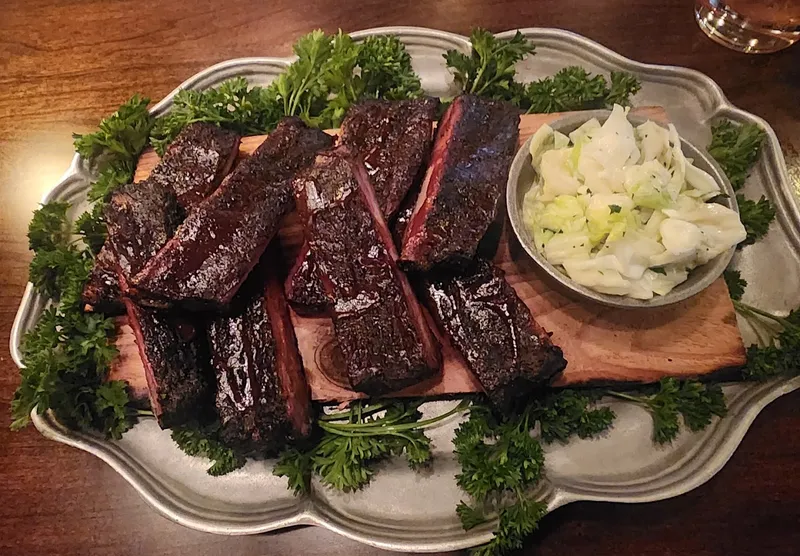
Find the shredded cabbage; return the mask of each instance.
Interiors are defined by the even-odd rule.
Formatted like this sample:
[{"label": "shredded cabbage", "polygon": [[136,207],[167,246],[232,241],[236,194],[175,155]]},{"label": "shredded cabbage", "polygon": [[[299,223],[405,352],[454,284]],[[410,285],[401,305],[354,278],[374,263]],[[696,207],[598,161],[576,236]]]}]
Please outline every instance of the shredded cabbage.
[{"label": "shredded cabbage", "polygon": [[536,181],[523,200],[523,219],[537,247],[552,264],[560,266],[571,279],[598,292],[644,299],[666,294],[687,279],[691,270],[711,260],[745,239],[746,233],[737,213],[726,207],[708,201],[720,194],[720,186],[711,175],[695,166],[683,155],[680,138],[674,125],[663,128],[651,120],[634,128],[627,118],[628,109],[615,105],[608,119],[601,125],[595,118],[588,121],[566,136],[545,125],[534,134],[530,150]]}]

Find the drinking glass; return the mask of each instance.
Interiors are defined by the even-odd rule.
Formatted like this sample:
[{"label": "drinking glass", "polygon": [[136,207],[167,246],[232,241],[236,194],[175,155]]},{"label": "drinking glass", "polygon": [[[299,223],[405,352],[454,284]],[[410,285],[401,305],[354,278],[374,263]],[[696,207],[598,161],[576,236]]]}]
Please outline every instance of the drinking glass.
[{"label": "drinking glass", "polygon": [[770,53],[789,47],[800,39],[800,0],[696,0],[695,7],[696,20],[701,29],[713,40],[729,48],[746,53]]}]

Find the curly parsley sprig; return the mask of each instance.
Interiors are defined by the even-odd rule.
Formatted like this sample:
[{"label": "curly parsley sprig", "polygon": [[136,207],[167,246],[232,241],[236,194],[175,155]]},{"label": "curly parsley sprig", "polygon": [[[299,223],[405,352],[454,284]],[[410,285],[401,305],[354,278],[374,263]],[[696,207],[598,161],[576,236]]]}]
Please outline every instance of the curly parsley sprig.
[{"label": "curly parsley sprig", "polygon": [[610,107],[614,104],[629,105],[631,96],[637,93],[641,87],[639,80],[634,76],[625,72],[612,71],[608,82],[603,75],[592,75],[581,67],[573,66],[564,68],[552,76],[526,84],[516,81],[516,64],[535,52],[535,46],[519,32],[509,39],[499,39],[485,29],[475,28],[470,37],[472,48],[470,56],[454,49],[446,51],[444,58],[461,90],[466,93],[510,102],[529,113],[547,113],[595,108]]},{"label": "curly parsley sprig", "polygon": [[735,190],[739,190],[743,185],[752,167],[758,159],[763,141],[766,135],[765,131],[755,124],[746,124],[738,125],[729,120],[721,120],[712,126],[712,139],[707,150],[716,160],[724,170]]},{"label": "curly parsley sprig", "polygon": [[471,33],[470,39],[472,46],[471,53],[467,55],[455,49],[448,50],[444,55],[447,66],[452,70],[455,80],[464,93],[510,101],[517,105],[524,94],[524,87],[514,80],[516,73],[515,65],[528,55],[534,53],[535,47],[518,31],[511,39],[499,39],[490,31],[480,28],[474,28]]},{"label": "curly parsley sprig", "polygon": [[286,449],[281,455],[273,471],[275,475],[287,477],[291,489],[298,495],[309,491],[312,476],[318,476],[322,484],[346,492],[358,490],[370,482],[374,474],[374,464],[390,456],[404,456],[411,468],[416,470],[429,464],[431,460],[431,449],[430,440],[424,433],[425,429],[436,424],[450,416],[465,411],[470,401],[464,400],[449,411],[432,418],[421,420],[420,407],[422,400],[405,401],[369,403],[356,401],[349,410],[325,415],[317,421],[322,433],[316,444],[305,451],[295,448]]},{"label": "curly parsley sprig", "polygon": [[534,399],[518,413],[508,416],[497,416],[485,405],[473,403],[468,419],[457,429],[453,443],[461,471],[456,477],[458,485],[470,496],[471,502],[459,502],[456,511],[464,528],[468,530],[497,518],[497,526],[490,542],[473,550],[473,554],[484,556],[497,556],[522,547],[525,538],[538,528],[538,523],[547,511],[546,503],[535,498],[534,493],[544,475],[544,455],[539,438],[532,433],[538,427],[540,439],[547,443],[555,441],[565,442],[574,435],[584,438],[596,436],[609,428],[616,417],[610,408],[594,406],[599,396],[574,390],[560,390]]},{"label": "curly parsley sprig", "polygon": [[292,47],[297,59],[268,86],[250,86],[244,78],[234,78],[223,83],[218,87],[202,91],[182,90],[175,96],[171,110],[157,120],[151,135],[151,144],[160,155],[186,124],[200,121],[213,123],[248,136],[270,132],[284,116],[298,116],[311,126],[323,128],[337,128],[347,110],[353,103],[366,98],[385,98],[395,100],[418,97],[423,94],[419,78],[411,66],[411,58],[402,42],[394,36],[373,36],[358,44],[341,31],[332,36],[317,29],[300,38]]},{"label": "curly parsley sprig", "polygon": [[[720,165],[730,181],[734,189],[738,191],[744,184],[751,169],[758,159],[763,142],[766,136],[765,131],[755,124],[737,124],[729,120],[721,120],[712,126],[712,138],[707,150]],[[770,226],[776,215],[775,206],[763,195],[757,200],[748,199],[740,192],[736,196],[741,221],[745,227],[747,234],[746,239],[738,245],[741,247],[755,243],[767,234]]]},{"label": "curly parsley sprig", "polygon": [[680,419],[681,415],[685,424],[692,432],[698,432],[706,428],[711,422],[714,416],[723,417],[727,411],[724,394],[720,386],[716,384],[704,384],[694,380],[680,381],[670,377],[661,380],[656,391],[650,393],[646,387],[643,392],[620,392],[612,390],[603,390],[606,394],[641,406],[649,412],[653,421],[653,441],[659,444],[672,442],[680,431]]},{"label": "curly parsley sprig", "polygon": [[785,317],[775,315],[734,299],[734,305],[737,311],[749,321],[761,338],[760,343],[750,346],[747,351],[747,362],[743,370],[744,378],[751,380],[765,380],[783,376],[796,376],[800,371],[800,310],[794,310]]},{"label": "curly parsley sprig", "polygon": [[207,473],[213,476],[220,476],[231,472],[244,466],[246,459],[232,448],[224,443],[220,435],[221,425],[218,421],[207,424],[192,423],[172,429],[171,436],[180,449],[190,456],[204,457],[212,461],[212,465],[208,468]]},{"label": "curly parsley sprig", "polygon": [[562,69],[554,75],[531,83],[527,86],[523,104],[528,113],[549,113],[609,107],[618,104],[627,106],[631,104],[630,97],[636,94],[642,86],[633,75],[622,72],[610,72],[610,83],[601,75],[592,75],[583,68],[576,66],[571,66]]}]

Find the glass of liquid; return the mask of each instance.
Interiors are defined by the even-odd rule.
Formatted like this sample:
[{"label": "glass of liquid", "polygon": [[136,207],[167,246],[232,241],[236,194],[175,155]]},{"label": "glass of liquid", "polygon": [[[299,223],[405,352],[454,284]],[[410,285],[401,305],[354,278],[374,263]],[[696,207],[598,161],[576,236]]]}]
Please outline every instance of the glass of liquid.
[{"label": "glass of liquid", "polygon": [[696,19],[701,29],[714,41],[735,50],[747,53],[771,53],[789,47],[800,39],[800,0],[696,0],[695,7]]}]

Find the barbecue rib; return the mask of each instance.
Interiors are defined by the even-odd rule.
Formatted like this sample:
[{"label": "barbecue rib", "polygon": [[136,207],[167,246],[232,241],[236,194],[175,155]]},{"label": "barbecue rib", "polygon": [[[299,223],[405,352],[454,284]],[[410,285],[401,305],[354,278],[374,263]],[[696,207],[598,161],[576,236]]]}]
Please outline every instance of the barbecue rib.
[{"label": "barbecue rib", "polygon": [[128,294],[131,278],[165,245],[180,223],[181,211],[173,191],[154,180],[147,179],[141,182],[125,184],[114,192],[105,210],[109,242],[116,260],[122,294]]},{"label": "barbecue rib", "polygon": [[148,179],[154,180],[163,186],[173,190],[181,207],[188,211],[214,191],[231,168],[238,153],[240,136],[234,132],[226,130],[209,123],[199,122],[187,125],[169,146],[161,160],[151,173]]},{"label": "barbecue rib", "polygon": [[103,313],[109,316],[120,315],[126,311],[121,299],[121,294],[116,259],[107,240],[95,258],[95,264],[84,287],[82,294],[82,302],[86,311]]},{"label": "barbecue rib", "polygon": [[170,304],[179,303],[191,308],[227,305],[258,260],[276,231],[281,220],[293,205],[291,180],[297,171],[311,164],[317,151],[330,146],[333,140],[322,131],[308,128],[298,118],[285,118],[248,159],[242,161],[213,194],[196,206],[170,240],[131,281],[139,297],[158,299]]},{"label": "barbecue rib", "polygon": [[360,162],[352,159],[347,149],[341,148],[332,152],[319,155],[314,166],[298,175],[294,182],[300,214],[306,218],[306,233],[315,257],[318,272],[331,305],[337,342],[344,356],[349,380],[355,390],[371,394],[379,394],[397,390],[425,379],[438,371],[440,354],[417,301],[405,276],[396,265],[397,252],[364,169]]},{"label": "barbecue rib", "polygon": [[[434,124],[439,101],[433,97],[413,100],[395,101],[376,100],[363,102],[350,108],[342,124],[341,142],[352,153],[363,161],[383,216],[390,222],[414,183],[430,151]],[[324,291],[317,275],[312,256],[308,259],[309,248],[306,244],[287,279],[285,287],[287,298],[298,313],[308,315],[320,314],[326,309]]]},{"label": "barbecue rib", "polygon": [[216,187],[229,170],[238,152],[239,135],[206,123],[190,125],[183,129],[167,150],[163,158],[144,182],[126,184],[113,193],[105,212],[112,255],[116,257],[122,293],[128,294],[132,279],[145,265],[170,239],[181,221],[185,210],[189,210]]},{"label": "barbecue rib", "polygon": [[469,95],[462,95],[454,100],[439,125],[433,149],[432,160],[403,240],[401,262],[411,268],[426,271],[440,264],[463,267],[474,257],[478,244],[495,217],[499,200],[505,187],[519,132],[519,110],[506,102],[485,99]]},{"label": "barbecue rib", "polygon": [[500,410],[507,410],[526,397],[538,386],[546,383],[567,366],[561,349],[553,344],[548,333],[535,321],[529,310],[506,281],[503,272],[487,261],[476,261],[464,274],[428,280],[426,286],[427,303],[440,327],[480,382],[492,403]]},{"label": "barbecue rib", "polygon": [[181,317],[138,306],[128,298],[123,298],[126,307],[130,325],[134,332],[139,353],[144,366],[148,388],[151,408],[161,428],[171,428],[185,423],[195,418],[212,404],[212,391],[208,375],[207,356],[203,339],[194,325]]},{"label": "barbecue rib", "polygon": [[387,222],[391,220],[411,187],[430,151],[439,99],[429,98],[397,101],[374,100],[360,103],[350,108],[341,126],[341,143],[363,161],[381,211]]},{"label": "barbecue rib", "polygon": [[310,396],[281,284],[274,272],[265,278],[262,264],[253,271],[234,299],[232,313],[212,320],[207,328],[212,363],[215,369],[217,384],[216,405],[222,425],[222,435],[225,442],[236,446],[245,453],[262,455],[273,454],[288,441],[307,437],[310,433],[312,420]]}]

